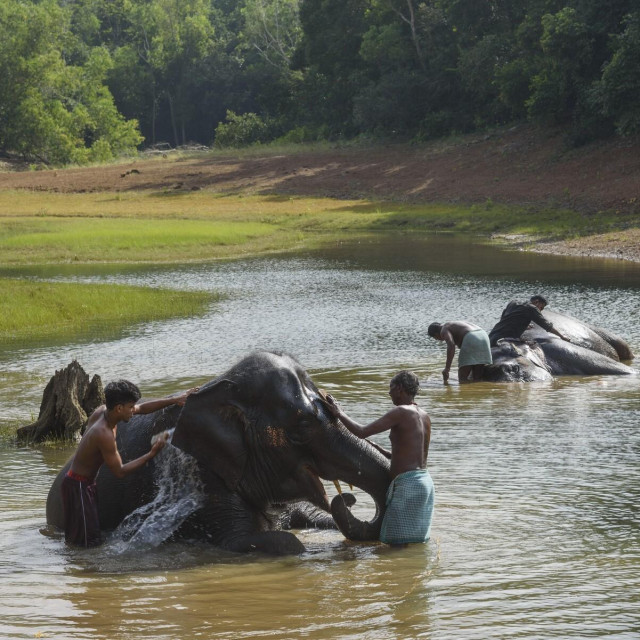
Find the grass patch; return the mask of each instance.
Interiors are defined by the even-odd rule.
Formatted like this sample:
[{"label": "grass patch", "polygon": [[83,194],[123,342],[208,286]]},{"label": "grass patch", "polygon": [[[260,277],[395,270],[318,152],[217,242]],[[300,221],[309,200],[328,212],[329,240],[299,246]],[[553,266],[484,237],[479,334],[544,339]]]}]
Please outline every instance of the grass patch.
[{"label": "grass patch", "polygon": [[39,282],[5,278],[0,280],[0,344],[42,340],[66,340],[117,332],[131,325],[180,316],[189,316],[203,313],[217,296],[204,292],[189,292],[120,285]]},{"label": "grass patch", "polygon": [[116,263],[174,263],[209,260],[275,251],[311,248],[324,242],[372,231],[443,232],[489,235],[516,234],[558,239],[606,232],[635,224],[619,214],[602,212],[591,216],[568,210],[549,208],[541,209],[498,205],[490,201],[475,205],[431,204],[411,205],[403,203],[264,195],[222,195],[204,190],[167,198],[164,192],[137,191],[118,193],[57,193],[0,190],[0,264],[11,265],[107,262]]}]

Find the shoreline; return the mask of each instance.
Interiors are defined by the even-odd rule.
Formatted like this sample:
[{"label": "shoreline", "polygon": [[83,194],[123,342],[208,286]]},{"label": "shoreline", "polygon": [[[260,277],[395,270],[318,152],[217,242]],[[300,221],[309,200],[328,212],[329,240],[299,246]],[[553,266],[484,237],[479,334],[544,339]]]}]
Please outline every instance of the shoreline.
[{"label": "shoreline", "polygon": [[602,234],[598,234],[563,240],[554,240],[536,236],[529,237],[525,236],[512,237],[506,236],[496,236],[495,239],[503,242],[512,248],[533,253],[562,256],[622,261],[636,263],[640,263],[640,231],[636,229],[628,229]]},{"label": "shoreline", "polygon": [[[383,209],[397,208],[397,215],[389,223],[408,230],[414,224],[423,231],[454,231],[500,242],[515,249],[547,254],[640,262],[640,138],[629,140],[614,139],[567,149],[561,132],[523,124],[421,144],[398,143],[363,146],[351,144],[281,148],[259,147],[237,150],[212,151],[162,158],[137,158],[108,165],[31,171],[0,171],[0,192],[26,192],[78,198],[111,194],[104,202],[126,200],[139,195],[170,196],[177,210],[180,199],[186,204],[191,193],[209,194],[215,199],[227,196],[268,198],[271,216],[289,198],[329,198],[335,201],[368,201],[367,205],[381,204]],[[412,207],[469,207],[468,214],[426,216],[421,222]],[[250,218],[255,214],[250,207],[244,214]],[[360,206],[350,202],[352,213]],[[505,214],[504,209],[513,209],[513,215]],[[41,215],[40,207],[31,215]],[[315,228],[321,228],[323,215]]]}]

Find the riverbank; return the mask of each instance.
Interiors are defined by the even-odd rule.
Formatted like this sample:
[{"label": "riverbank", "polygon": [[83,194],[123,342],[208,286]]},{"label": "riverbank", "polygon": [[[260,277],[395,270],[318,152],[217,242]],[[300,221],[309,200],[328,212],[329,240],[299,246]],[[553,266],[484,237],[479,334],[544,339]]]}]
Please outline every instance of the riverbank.
[{"label": "riverbank", "polygon": [[52,282],[42,282],[20,279],[0,278],[0,347],[27,342],[32,344],[37,341],[56,342],[91,338],[95,339],[97,335],[119,335],[125,327],[177,317],[186,317],[204,313],[212,303],[220,299],[219,295],[196,291],[182,291],[125,285]]},{"label": "riverbank", "polygon": [[[102,195],[102,207],[121,199],[149,193],[186,206],[174,208],[186,217],[192,217],[193,200],[184,196],[200,193],[207,199],[224,197],[271,199],[271,204],[284,203],[288,197],[336,200],[344,204],[343,211],[397,210],[395,218],[399,226],[424,230],[469,232],[506,239],[517,236],[513,246],[555,253],[640,260],[640,238],[637,230],[640,213],[640,141],[612,140],[575,149],[566,149],[560,132],[541,131],[525,125],[419,145],[293,147],[288,149],[256,148],[236,153],[211,152],[187,155],[173,154],[106,166],[44,171],[0,172],[0,193],[15,202],[8,189],[37,195]],[[420,207],[444,206],[443,215],[436,218],[416,215]],[[251,220],[264,221],[264,204],[258,205]],[[512,208],[518,224],[500,213],[502,206]],[[46,215],[49,204],[31,208],[32,214]],[[330,220],[339,227],[352,227],[350,221]],[[11,205],[5,198],[0,207],[5,213]],[[303,202],[297,211],[304,214],[307,203]],[[477,212],[485,211],[480,225]],[[277,248],[256,246],[255,251]],[[496,214],[492,222],[486,211]]]}]

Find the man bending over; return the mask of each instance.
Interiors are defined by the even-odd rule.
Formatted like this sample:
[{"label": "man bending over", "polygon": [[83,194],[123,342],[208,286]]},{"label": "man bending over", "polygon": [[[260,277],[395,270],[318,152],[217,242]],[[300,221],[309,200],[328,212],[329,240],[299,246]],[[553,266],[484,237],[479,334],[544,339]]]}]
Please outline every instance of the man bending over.
[{"label": "man bending over", "polygon": [[493,364],[488,334],[483,329],[474,324],[461,321],[455,321],[442,324],[433,322],[428,328],[428,335],[437,340],[444,341],[447,346],[446,364],[442,372],[444,383],[448,382],[450,370],[457,346],[459,348],[458,365],[458,377],[461,384],[469,382],[477,382],[481,380],[485,365]]},{"label": "man bending over", "polygon": [[121,421],[128,422],[133,414],[148,414],[173,404],[184,405],[188,396],[197,389],[191,389],[181,395],[137,404],[141,396],[138,386],[125,380],[108,383],[105,389],[106,404],[97,408],[89,418],[86,431],[79,444],[70,468],[61,484],[65,529],[65,541],[69,544],[86,547],[97,546],[101,541],[96,492],[95,478],[101,466],[105,464],[116,477],[121,478],[142,467],[164,447],[165,442],[162,438],[155,442],[150,451],[136,459],[123,464],[116,444],[117,424]]}]

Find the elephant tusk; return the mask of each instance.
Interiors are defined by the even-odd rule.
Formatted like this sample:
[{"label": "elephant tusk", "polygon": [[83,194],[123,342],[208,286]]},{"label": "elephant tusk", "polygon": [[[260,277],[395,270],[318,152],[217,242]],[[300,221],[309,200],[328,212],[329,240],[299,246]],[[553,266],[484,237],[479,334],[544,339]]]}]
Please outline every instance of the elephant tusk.
[{"label": "elephant tusk", "polygon": [[334,484],[338,492],[338,494],[342,494],[342,490],[338,480],[333,480]]}]

